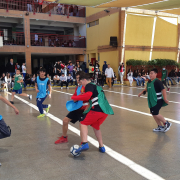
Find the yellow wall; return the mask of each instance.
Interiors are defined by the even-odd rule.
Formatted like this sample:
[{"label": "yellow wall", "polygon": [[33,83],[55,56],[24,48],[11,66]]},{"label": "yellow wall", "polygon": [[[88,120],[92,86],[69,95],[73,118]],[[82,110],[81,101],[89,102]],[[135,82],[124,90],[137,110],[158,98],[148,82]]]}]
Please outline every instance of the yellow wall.
[{"label": "yellow wall", "polygon": [[102,67],[105,60],[107,63],[108,64],[110,64],[117,76],[118,72],[119,60],[118,55],[118,51],[109,51],[111,52],[106,52],[100,53],[100,69],[102,72]]},{"label": "yellow wall", "polygon": [[173,47],[177,47],[178,41],[178,37],[177,39],[178,33],[178,26],[170,23],[160,18],[157,18],[156,24],[155,35],[154,42],[154,46],[158,46]]},{"label": "yellow wall", "polygon": [[152,33],[153,27],[154,17],[145,16],[141,16],[128,14],[127,16],[126,29],[125,44],[128,45],[132,45],[147,46],[151,46]]},{"label": "yellow wall", "polygon": [[147,60],[149,60],[150,52],[151,51],[127,51],[126,49],[125,54],[125,62],[130,59],[145,60],[149,61]]},{"label": "yellow wall", "polygon": [[94,14],[104,10],[108,8],[96,8],[90,7],[86,7],[86,17],[90,16]]},{"label": "yellow wall", "polygon": [[176,61],[177,59],[177,53],[175,52],[162,52],[154,51],[152,54],[152,59],[158,59],[156,58],[163,59],[171,59]]}]

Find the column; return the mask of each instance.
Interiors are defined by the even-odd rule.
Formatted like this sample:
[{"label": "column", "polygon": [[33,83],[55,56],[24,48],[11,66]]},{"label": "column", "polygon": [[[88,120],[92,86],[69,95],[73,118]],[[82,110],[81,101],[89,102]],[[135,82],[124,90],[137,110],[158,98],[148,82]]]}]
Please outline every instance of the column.
[{"label": "column", "polygon": [[26,16],[25,14],[24,19],[24,29],[25,45],[25,57],[26,63],[27,73],[32,74],[31,59],[31,46],[30,31],[30,21],[29,16]]},{"label": "column", "polygon": [[180,18],[178,16],[178,46],[177,59],[178,64],[180,61]]}]

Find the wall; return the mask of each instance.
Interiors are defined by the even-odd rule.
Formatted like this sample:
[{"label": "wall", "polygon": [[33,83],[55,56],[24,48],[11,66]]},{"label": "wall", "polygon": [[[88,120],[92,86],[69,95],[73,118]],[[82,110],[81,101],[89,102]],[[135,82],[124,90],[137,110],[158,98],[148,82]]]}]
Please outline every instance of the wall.
[{"label": "wall", "polygon": [[96,8],[90,7],[86,7],[86,17],[90,16],[94,14],[102,11],[106,9],[107,8]]}]

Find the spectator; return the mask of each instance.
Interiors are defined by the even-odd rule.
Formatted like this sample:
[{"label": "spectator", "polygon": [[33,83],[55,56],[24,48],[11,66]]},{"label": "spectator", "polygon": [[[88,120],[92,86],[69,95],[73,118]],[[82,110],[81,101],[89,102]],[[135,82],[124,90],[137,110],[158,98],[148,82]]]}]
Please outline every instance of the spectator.
[{"label": "spectator", "polygon": [[167,77],[168,73],[166,69],[166,67],[163,67],[162,71],[162,75],[161,80],[163,84],[167,89],[168,92],[170,90],[167,85],[166,82]]},{"label": "spectator", "polygon": [[168,82],[168,86],[169,84],[169,80],[171,83],[171,85],[175,85],[174,84],[172,80],[174,76],[174,70],[171,70],[167,78]]},{"label": "spectator", "polygon": [[112,78],[112,86],[117,83],[117,78],[115,72],[114,73],[114,78]]},{"label": "spectator", "polygon": [[28,0],[27,3],[27,11],[32,12],[32,0]]},{"label": "spectator", "polygon": [[31,85],[31,79],[28,73],[26,73],[24,80],[24,87],[25,89],[28,84],[29,84],[29,88]]},{"label": "spectator", "polygon": [[69,69],[69,73],[70,73],[72,77],[73,75],[73,70],[74,68],[71,61],[70,64],[67,68]]},{"label": "spectator", "polygon": [[100,66],[97,60],[94,66],[94,69],[98,69],[98,72],[100,67]]},{"label": "spectator", "polygon": [[109,87],[110,89],[111,87],[111,82],[113,77],[114,79],[114,72],[112,68],[111,69],[110,64],[108,64],[108,67],[105,71],[106,78],[106,82]]},{"label": "spectator", "polygon": [[5,73],[3,73],[1,77],[1,86],[3,92],[5,87],[6,86],[5,79]]},{"label": "spectator", "polygon": [[60,79],[60,77],[56,74],[53,79],[54,85],[55,87],[56,84],[59,85]]},{"label": "spectator", "polygon": [[56,72],[58,75],[59,77],[61,74],[61,65],[59,60],[56,65]]},{"label": "spectator", "polygon": [[66,76],[65,77],[63,73],[60,77],[61,85],[61,89],[63,89],[63,85],[65,84],[67,89],[69,88],[68,85],[67,81],[67,77]]},{"label": "spectator", "polygon": [[177,71],[177,76],[178,82],[179,84],[180,78],[180,68],[178,72]]},{"label": "spectator", "polygon": [[136,69],[133,74],[133,79],[137,82],[137,86],[141,85],[140,84],[140,79],[138,77],[138,73]]},{"label": "spectator", "polygon": [[62,15],[62,6],[59,2],[58,7],[58,14]]},{"label": "spectator", "polygon": [[9,64],[8,62],[6,66],[7,68],[7,72],[9,72],[12,78],[14,76],[15,72],[15,64],[13,63],[13,59],[10,59],[10,60]]},{"label": "spectator", "polygon": [[25,80],[26,72],[26,67],[24,62],[22,65],[22,73]]},{"label": "spectator", "polygon": [[142,72],[141,74],[140,71],[138,75],[139,77],[140,85],[143,86],[144,86],[145,80],[143,76],[144,73]]},{"label": "spectator", "polygon": [[131,69],[129,69],[127,75],[127,79],[129,80],[130,86],[132,86],[133,80],[133,71],[132,73]]},{"label": "spectator", "polygon": [[173,79],[177,84],[177,77],[176,72],[176,68],[175,68],[171,70],[170,75],[169,75],[171,79]]},{"label": "spectator", "polygon": [[99,84],[99,80],[100,76],[99,78],[99,72],[97,67],[94,72],[94,77],[93,75],[94,79],[94,83],[96,84]]},{"label": "spectator", "polygon": [[69,12],[70,16],[73,16],[73,6],[72,4],[69,8]]},{"label": "spectator", "polygon": [[89,66],[89,73],[91,78],[92,78],[94,71],[94,67],[90,61]]},{"label": "spectator", "polygon": [[5,75],[5,79],[6,87],[8,88],[8,92],[12,87],[12,79],[10,75],[10,73],[7,73],[6,77]]},{"label": "spectator", "polygon": [[15,73],[17,69],[20,69],[20,64],[19,66],[17,62],[15,65]]},{"label": "spectator", "polygon": [[71,82],[71,85],[73,85],[73,78],[70,73],[69,75],[68,73],[67,80],[68,86]]},{"label": "spectator", "polygon": [[36,76],[34,73],[31,79],[31,82],[32,86],[35,86],[35,82]]},{"label": "spectator", "polygon": [[77,72],[79,71],[83,71],[82,70],[79,64],[77,66]]},{"label": "spectator", "polygon": [[107,65],[105,60],[102,68],[102,72],[105,73],[106,68],[107,70]]},{"label": "spectator", "polygon": [[120,83],[123,84],[123,79],[125,71],[124,63],[120,63],[120,66],[118,68],[118,73],[120,77]]},{"label": "spectator", "polygon": [[42,5],[44,0],[39,0],[39,12],[42,13]]},{"label": "spectator", "polygon": [[78,10],[78,6],[76,4],[74,7],[74,16],[78,16],[79,15]]},{"label": "spectator", "polygon": [[86,65],[84,61],[81,66],[80,66],[83,72],[85,72],[86,68]]}]

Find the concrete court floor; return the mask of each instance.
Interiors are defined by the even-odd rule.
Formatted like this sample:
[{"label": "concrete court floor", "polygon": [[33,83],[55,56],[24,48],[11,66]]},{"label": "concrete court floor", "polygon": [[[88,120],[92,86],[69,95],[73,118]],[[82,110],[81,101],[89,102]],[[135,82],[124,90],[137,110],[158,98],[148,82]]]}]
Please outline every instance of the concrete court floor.
[{"label": "concrete court floor", "polygon": [[[69,150],[72,145],[76,144],[80,144],[80,140],[79,136],[70,131],[68,138],[70,143],[55,145],[54,142],[62,133],[61,125],[48,117],[37,119],[39,112],[21,101],[15,98],[15,105],[20,111],[19,116],[15,115],[13,110],[9,107],[0,102],[1,112],[7,124],[11,126],[12,134],[11,138],[2,139],[0,145],[0,161],[2,165],[0,168],[0,180],[91,180],[141,180],[146,179],[126,166],[122,164],[108,155],[99,153],[96,147],[90,144],[90,148],[88,152],[83,152],[80,157],[74,158],[70,155]],[[115,115],[109,116],[101,127],[104,143],[106,145],[115,151],[125,156],[136,163],[146,168],[164,179],[171,180],[180,180],[180,174],[179,167],[180,163],[180,142],[179,138],[180,132],[180,124],[173,123],[170,130],[165,133],[155,133],[151,130],[157,126],[152,118],[153,117],[126,110],[113,107]],[[147,99],[128,95],[105,91],[106,96],[110,103],[119,106],[148,113]],[[52,106],[49,113],[61,119],[65,117],[68,112],[65,106],[66,101],[70,99],[70,95],[53,91],[52,99],[48,99],[44,102],[50,103]],[[177,84],[170,90],[177,93],[168,93],[168,100],[175,101],[168,106],[161,109],[161,114],[176,121],[180,121],[180,104],[175,102],[180,102],[180,89]],[[114,87],[109,91],[122,92],[137,95],[142,89],[123,87]],[[33,94],[32,104],[36,104],[36,93],[34,90],[25,92]],[[73,94],[75,89],[65,90],[56,89],[56,90]],[[93,130],[89,126],[89,135],[95,139]],[[10,96],[5,92],[0,94],[10,100]],[[79,122],[73,126],[79,129]],[[29,99],[22,97],[27,101]],[[107,86],[104,90],[108,90]]]}]

